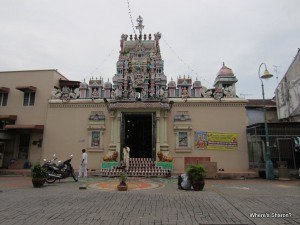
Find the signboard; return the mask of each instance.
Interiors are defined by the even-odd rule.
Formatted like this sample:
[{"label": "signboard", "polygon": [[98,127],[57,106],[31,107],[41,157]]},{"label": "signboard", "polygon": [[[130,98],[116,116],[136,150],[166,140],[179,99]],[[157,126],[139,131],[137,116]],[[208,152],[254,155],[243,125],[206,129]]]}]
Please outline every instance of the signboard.
[{"label": "signboard", "polygon": [[194,142],[195,147],[196,149],[205,150],[237,150],[238,143],[237,142],[238,134],[236,133],[223,133],[213,132],[199,131],[195,131]]}]

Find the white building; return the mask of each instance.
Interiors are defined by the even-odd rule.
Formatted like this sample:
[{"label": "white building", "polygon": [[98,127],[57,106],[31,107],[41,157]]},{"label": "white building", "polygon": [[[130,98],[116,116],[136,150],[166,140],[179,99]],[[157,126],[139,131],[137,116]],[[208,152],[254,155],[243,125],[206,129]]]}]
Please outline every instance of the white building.
[{"label": "white building", "polygon": [[300,49],[298,49],[298,52],[283,78],[278,85],[276,89],[277,109],[278,119],[283,121],[300,122]]}]

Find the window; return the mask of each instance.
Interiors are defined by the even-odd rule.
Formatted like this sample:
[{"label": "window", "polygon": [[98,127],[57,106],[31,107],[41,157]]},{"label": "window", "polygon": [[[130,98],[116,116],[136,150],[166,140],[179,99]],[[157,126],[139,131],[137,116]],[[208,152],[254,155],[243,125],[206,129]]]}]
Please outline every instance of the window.
[{"label": "window", "polygon": [[0,120],[0,130],[4,130],[5,125],[14,125],[14,121],[6,120]]},{"label": "window", "polygon": [[103,136],[105,129],[105,116],[102,111],[92,111],[88,119],[89,120],[88,124],[88,128],[89,142],[88,151],[101,152],[105,151],[104,150],[103,143]]},{"label": "window", "polygon": [[33,106],[35,101],[35,92],[24,92],[24,95],[23,106]]},{"label": "window", "polygon": [[91,138],[91,148],[99,148],[100,146],[100,131],[92,131]]},{"label": "window", "polygon": [[179,131],[177,128],[174,133],[175,133],[175,152],[190,152],[192,151],[191,140],[191,129],[179,128]]},{"label": "window", "polygon": [[9,93],[0,93],[0,106],[7,106],[8,94]]},{"label": "window", "polygon": [[179,147],[188,147],[188,132],[178,132],[179,137],[179,141],[178,143]]},{"label": "window", "polygon": [[191,140],[192,128],[191,118],[188,112],[189,111],[177,111],[174,117],[174,124],[175,144],[175,152],[191,152],[192,150]]}]

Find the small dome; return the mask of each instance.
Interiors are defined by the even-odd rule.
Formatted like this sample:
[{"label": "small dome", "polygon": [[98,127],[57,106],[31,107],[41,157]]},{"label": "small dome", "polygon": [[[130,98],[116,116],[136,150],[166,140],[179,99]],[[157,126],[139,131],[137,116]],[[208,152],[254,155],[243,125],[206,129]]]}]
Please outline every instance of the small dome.
[{"label": "small dome", "polygon": [[171,80],[168,84],[168,87],[176,87],[176,85],[175,81],[173,81],[172,77]]},{"label": "small dome", "polygon": [[196,80],[193,84],[194,89],[196,87],[201,87],[202,86],[200,81]]},{"label": "small dome", "polygon": [[88,89],[88,84],[85,82],[81,82],[79,88],[80,89]]},{"label": "small dome", "polygon": [[104,83],[104,88],[106,88],[110,89],[112,87],[112,83],[110,81],[109,83],[109,79],[108,81]]},{"label": "small dome", "polygon": [[217,75],[218,76],[234,76],[234,74],[232,70],[233,69],[231,69],[224,65],[226,64],[223,62],[223,66],[222,67],[219,71]]}]

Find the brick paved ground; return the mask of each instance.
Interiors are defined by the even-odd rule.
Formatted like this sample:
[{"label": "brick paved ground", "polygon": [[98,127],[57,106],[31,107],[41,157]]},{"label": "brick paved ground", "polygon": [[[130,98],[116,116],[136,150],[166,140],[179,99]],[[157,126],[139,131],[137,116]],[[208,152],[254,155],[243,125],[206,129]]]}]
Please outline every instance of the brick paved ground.
[{"label": "brick paved ground", "polygon": [[[156,189],[124,192],[112,191],[105,191],[93,189],[79,190],[80,183],[76,183],[70,179],[38,189],[33,188],[29,177],[0,177],[0,224],[8,225],[13,224],[50,224],[102,224],[106,225],[111,224],[178,224],[182,225],[205,224],[300,224],[300,180],[288,181],[269,181],[257,179],[253,180],[207,180],[204,192],[184,191],[177,190],[176,179],[151,179],[155,182],[165,183],[162,188]],[[106,180],[102,178],[89,178],[86,183],[102,182]],[[287,218],[275,218],[283,215]],[[250,217],[251,213],[257,217]]]}]

